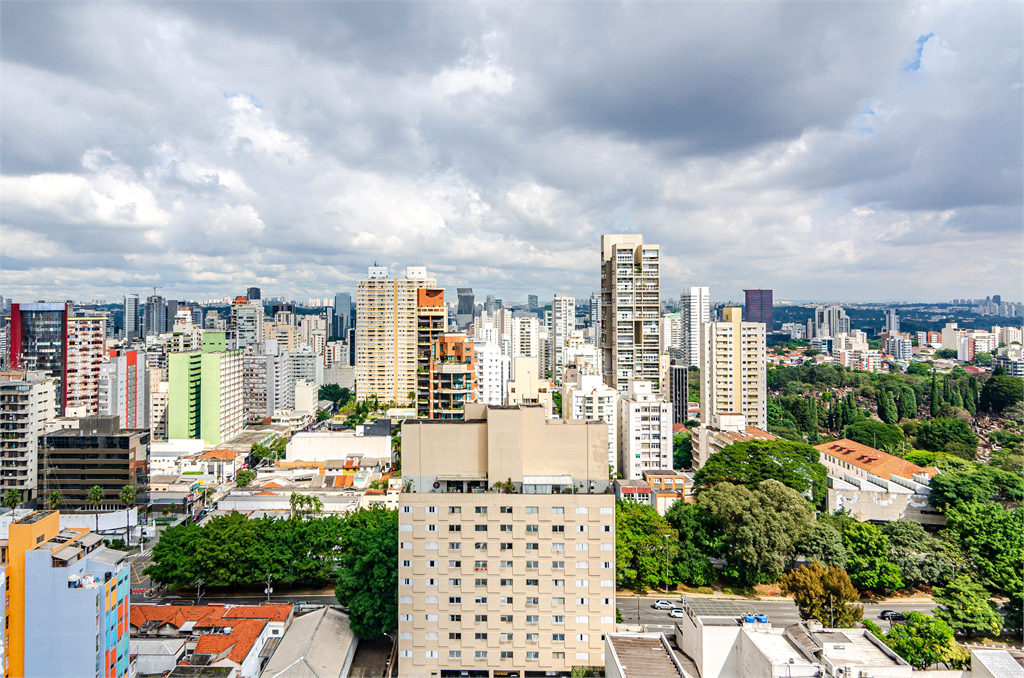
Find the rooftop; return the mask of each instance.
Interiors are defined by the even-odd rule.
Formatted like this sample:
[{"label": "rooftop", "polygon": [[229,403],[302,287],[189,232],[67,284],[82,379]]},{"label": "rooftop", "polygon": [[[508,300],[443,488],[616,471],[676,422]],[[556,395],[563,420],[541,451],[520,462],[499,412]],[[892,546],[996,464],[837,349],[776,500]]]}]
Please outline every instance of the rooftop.
[{"label": "rooftop", "polygon": [[684,675],[661,634],[609,634],[607,638],[616,662],[620,666],[622,678],[650,678],[656,676],[660,678],[678,677]]},{"label": "rooftop", "polygon": [[924,468],[882,451],[852,440],[844,438],[836,441],[820,444],[815,446],[819,451],[856,467],[874,474],[882,478],[887,479],[892,475],[910,479],[915,475],[924,474],[930,477],[938,473],[937,469],[932,467]]},{"label": "rooftop", "polygon": [[24,525],[34,524],[56,512],[47,510],[45,511],[36,511],[16,521],[15,524]]},{"label": "rooftop", "polygon": [[[1020,678],[1024,673],[1021,666],[1007,650],[971,650],[972,661],[976,661],[983,665],[988,672],[995,678]],[[979,667],[974,667],[976,672]]]},{"label": "rooftop", "polygon": [[271,678],[320,678],[337,676],[338,667],[344,666],[355,637],[350,628],[348,617],[333,609],[325,607],[312,613],[295,618],[291,627],[271,657],[262,674]]}]

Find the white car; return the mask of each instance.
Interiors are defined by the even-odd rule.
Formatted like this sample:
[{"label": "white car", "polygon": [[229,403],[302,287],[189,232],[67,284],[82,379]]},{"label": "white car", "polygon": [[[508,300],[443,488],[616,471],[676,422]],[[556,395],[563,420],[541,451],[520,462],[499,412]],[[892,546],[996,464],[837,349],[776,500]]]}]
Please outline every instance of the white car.
[{"label": "white car", "polygon": [[680,618],[684,617],[684,611],[679,608],[674,608],[669,612],[668,616],[671,618]]},{"label": "white car", "polygon": [[657,600],[652,606],[653,608],[663,610],[670,610],[676,607],[672,602],[664,600]]}]

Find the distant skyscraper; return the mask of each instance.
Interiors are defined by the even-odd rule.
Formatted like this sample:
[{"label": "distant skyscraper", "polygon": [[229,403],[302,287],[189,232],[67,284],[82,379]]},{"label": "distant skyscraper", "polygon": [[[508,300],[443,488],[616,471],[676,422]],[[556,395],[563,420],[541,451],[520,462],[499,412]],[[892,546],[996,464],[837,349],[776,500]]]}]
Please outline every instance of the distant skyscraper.
[{"label": "distant skyscraper", "polygon": [[351,295],[347,293],[336,293],[333,311],[333,318],[332,335],[339,337],[346,337],[348,329],[352,327],[351,320]]},{"label": "distant skyscraper", "polygon": [[887,309],[885,314],[886,320],[886,327],[891,335],[892,334],[899,332],[900,324],[897,309],[893,308],[894,309]]},{"label": "distant skyscraper", "polygon": [[259,287],[248,287],[247,290],[247,298],[250,300],[257,300],[257,301],[261,299],[261,291]]},{"label": "distant skyscraper", "polygon": [[167,318],[167,305],[162,297],[154,295],[148,298],[145,304],[143,335],[148,336],[160,334],[166,332]]},{"label": "distant skyscraper", "polygon": [[72,303],[46,303],[12,304],[9,325],[9,347],[10,351],[9,366],[11,370],[39,370],[56,380],[56,402],[58,415],[63,415],[67,402],[67,351],[68,319],[73,315]]},{"label": "distant skyscraper", "polygon": [[126,351],[114,349],[110,351],[108,361],[101,364],[99,380],[99,401],[98,414],[102,416],[119,416],[121,428],[127,429],[150,428],[150,420],[149,393],[150,389],[149,372],[146,366],[146,354],[140,351],[130,350]]},{"label": "distant skyscraper", "polygon": [[566,294],[556,294],[553,299],[552,320],[552,325],[549,337],[552,343],[552,377],[556,384],[561,384],[563,371],[566,363],[566,354],[569,347],[569,339],[572,332],[575,328],[575,300],[573,296]]},{"label": "distant skyscraper", "polygon": [[98,404],[100,369],[103,362],[106,318],[91,315],[90,317],[70,317],[67,322],[66,352],[67,358],[65,403],[67,408],[75,408],[79,415],[93,416],[98,414]]},{"label": "distant skyscraper", "polygon": [[673,423],[686,423],[688,411],[688,366],[677,361],[673,360],[669,367],[669,397],[673,410]]},{"label": "distant skyscraper", "polygon": [[680,297],[681,334],[680,347],[682,355],[682,363],[687,366],[700,366],[700,328],[703,323],[710,322],[710,296],[708,287],[683,287]]},{"label": "distant skyscraper", "polygon": [[538,296],[532,294],[528,295],[528,299],[527,310],[535,313],[538,309]]},{"label": "distant skyscraper", "polygon": [[820,306],[815,309],[815,323],[813,336],[808,335],[808,339],[815,338],[834,337],[841,333],[849,333],[851,328],[850,319],[847,315],[842,307],[837,305]]},{"label": "distant skyscraper", "polygon": [[1001,295],[995,294],[997,295],[992,295],[992,303],[996,304],[1000,304],[1001,302]]},{"label": "distant skyscraper", "polygon": [[457,288],[458,300],[458,304],[456,314],[456,321],[459,328],[464,329],[468,327],[472,322],[475,315],[474,295],[472,288]]},{"label": "distant skyscraper", "polygon": [[124,329],[124,336],[129,340],[140,337],[138,322],[139,318],[139,298],[137,294],[130,294],[124,296],[124,315],[123,319]]},{"label": "distant skyscraper", "polygon": [[771,332],[773,327],[773,290],[765,290],[757,289],[755,290],[744,290],[746,296],[745,307],[745,320],[748,322],[757,322],[766,324],[766,332]]},{"label": "distant skyscraper", "polygon": [[642,235],[602,234],[601,243],[602,254],[601,267],[602,292],[601,339],[605,383],[621,393],[627,393],[630,379],[645,380],[652,382],[656,391],[663,387],[658,383],[660,372],[660,249],[658,245],[644,244]]},{"label": "distant skyscraper", "polygon": [[169,299],[166,300],[165,317],[165,325],[161,332],[162,333],[169,333],[173,332],[173,325],[179,309],[179,303],[177,300]]},{"label": "distant skyscraper", "polygon": [[601,296],[597,293],[592,293],[590,297],[590,304],[589,308],[590,324],[594,331],[596,345],[600,348],[600,337],[601,333],[600,329],[601,307]]}]

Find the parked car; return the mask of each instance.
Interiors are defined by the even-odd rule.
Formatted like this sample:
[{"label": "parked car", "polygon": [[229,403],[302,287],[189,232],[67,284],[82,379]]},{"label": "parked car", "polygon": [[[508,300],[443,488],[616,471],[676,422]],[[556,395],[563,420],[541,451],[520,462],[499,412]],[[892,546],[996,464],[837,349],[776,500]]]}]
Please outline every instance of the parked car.
[{"label": "parked car", "polygon": [[675,609],[675,604],[669,601],[665,600],[658,600],[651,606],[656,609],[667,610]]},{"label": "parked car", "polygon": [[879,618],[885,620],[892,622],[899,622],[904,621],[905,617],[902,613],[890,610],[884,610],[880,613]]},{"label": "parked car", "polygon": [[671,618],[680,618],[684,617],[684,611],[679,608],[674,608],[669,612],[668,616]]}]

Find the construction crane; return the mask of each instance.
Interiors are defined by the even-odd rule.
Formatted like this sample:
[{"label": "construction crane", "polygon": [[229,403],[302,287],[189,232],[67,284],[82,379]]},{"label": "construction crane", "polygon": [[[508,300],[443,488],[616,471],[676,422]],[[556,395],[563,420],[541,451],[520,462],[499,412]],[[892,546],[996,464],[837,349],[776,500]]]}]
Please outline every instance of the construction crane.
[{"label": "construction crane", "polygon": [[153,296],[157,296],[157,291],[158,289],[162,289],[163,286],[154,286],[152,287],[153,291]]}]

